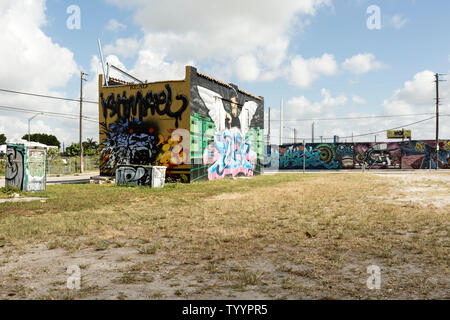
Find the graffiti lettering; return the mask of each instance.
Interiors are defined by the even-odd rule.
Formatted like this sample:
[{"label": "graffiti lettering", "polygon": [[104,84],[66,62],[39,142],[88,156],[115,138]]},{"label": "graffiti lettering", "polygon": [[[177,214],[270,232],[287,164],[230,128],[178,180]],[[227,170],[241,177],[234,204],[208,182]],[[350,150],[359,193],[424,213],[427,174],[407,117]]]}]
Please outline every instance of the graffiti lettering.
[{"label": "graffiti lettering", "polygon": [[146,186],[151,184],[151,167],[135,166],[119,166],[116,171],[116,185],[129,185],[142,186]]},{"label": "graffiti lettering", "polygon": [[223,178],[227,175],[237,176],[240,172],[247,176],[252,176],[257,156],[256,152],[251,149],[251,143],[249,138],[244,140],[239,129],[235,128],[216,133],[214,137],[214,141],[204,152],[204,164],[214,163],[208,170],[208,176],[209,180],[219,179]]},{"label": "graffiti lettering", "polygon": [[103,112],[105,119],[108,117],[108,110],[110,110],[109,117],[114,117],[116,114],[121,119],[125,120],[130,118],[131,114],[134,118],[138,115],[141,122],[148,114],[148,110],[150,109],[152,115],[158,114],[159,116],[166,115],[175,119],[175,127],[178,128],[178,120],[181,120],[182,115],[188,106],[188,98],[184,95],[180,94],[176,96],[176,100],[181,101],[181,105],[177,111],[172,111],[172,90],[169,84],[164,85],[167,90],[156,93],[149,91],[144,95],[141,91],[137,91],[136,96],[131,95],[127,98],[127,91],[123,92],[122,97],[118,94],[116,98],[112,92],[105,100],[102,92],[100,95]]}]

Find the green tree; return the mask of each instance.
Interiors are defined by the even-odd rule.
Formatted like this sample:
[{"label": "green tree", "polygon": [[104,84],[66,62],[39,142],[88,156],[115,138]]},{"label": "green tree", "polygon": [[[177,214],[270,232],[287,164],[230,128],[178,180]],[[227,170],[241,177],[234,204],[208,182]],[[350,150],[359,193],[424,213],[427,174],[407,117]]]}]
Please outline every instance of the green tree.
[{"label": "green tree", "polygon": [[7,139],[5,135],[4,134],[0,134],[0,145],[2,145],[6,144]]},{"label": "green tree", "polygon": [[[57,136],[51,135],[38,133],[36,134],[31,134],[30,137],[30,141],[36,142],[44,144],[48,146],[57,146],[59,149],[61,145],[59,141],[56,137]],[[27,140],[28,140],[28,134],[27,134],[22,137],[22,139]]]},{"label": "green tree", "polygon": [[[86,140],[88,141],[83,142],[83,155],[86,156],[98,155],[98,144],[92,139],[90,138]],[[67,147],[66,150],[66,155],[69,156],[79,156],[80,154],[80,144],[78,143],[72,143],[71,146]]]}]

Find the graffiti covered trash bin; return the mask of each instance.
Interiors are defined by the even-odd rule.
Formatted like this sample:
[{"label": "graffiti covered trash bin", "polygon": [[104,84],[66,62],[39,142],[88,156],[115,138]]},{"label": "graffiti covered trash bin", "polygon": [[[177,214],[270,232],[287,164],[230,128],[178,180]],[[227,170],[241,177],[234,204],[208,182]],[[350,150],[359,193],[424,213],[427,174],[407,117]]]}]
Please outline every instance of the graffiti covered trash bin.
[{"label": "graffiti covered trash bin", "polygon": [[6,163],[5,186],[17,187],[24,191],[46,191],[46,161],[47,153],[46,148],[35,146],[28,146],[24,144],[7,144]]},{"label": "graffiti covered trash bin", "polygon": [[165,183],[166,173],[166,167],[164,166],[153,166],[152,169],[152,180],[151,184],[152,188],[163,188]]},{"label": "graffiti covered trash bin", "polygon": [[116,171],[116,179],[115,186],[124,186],[128,185],[135,186],[150,186],[154,188],[162,188],[164,187],[166,172],[166,167],[162,166],[155,166],[133,165],[119,165]]},{"label": "graffiti covered trash bin", "polygon": [[120,165],[116,170],[116,178],[115,185],[118,186],[130,185],[135,186],[151,186],[151,180],[152,168],[151,166],[135,165]]}]

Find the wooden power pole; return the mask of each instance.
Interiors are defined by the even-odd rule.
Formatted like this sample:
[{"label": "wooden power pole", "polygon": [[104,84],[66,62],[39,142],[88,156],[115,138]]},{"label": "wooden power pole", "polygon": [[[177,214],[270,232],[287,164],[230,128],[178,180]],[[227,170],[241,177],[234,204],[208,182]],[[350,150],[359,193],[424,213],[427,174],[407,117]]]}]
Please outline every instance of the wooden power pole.
[{"label": "wooden power pole", "polygon": [[84,78],[85,74],[87,76],[89,75],[81,71],[80,84],[80,118],[79,129],[80,157],[80,173],[83,173],[84,169],[83,162],[83,154],[82,135],[82,114],[83,94],[83,81],[87,81],[88,80]]}]

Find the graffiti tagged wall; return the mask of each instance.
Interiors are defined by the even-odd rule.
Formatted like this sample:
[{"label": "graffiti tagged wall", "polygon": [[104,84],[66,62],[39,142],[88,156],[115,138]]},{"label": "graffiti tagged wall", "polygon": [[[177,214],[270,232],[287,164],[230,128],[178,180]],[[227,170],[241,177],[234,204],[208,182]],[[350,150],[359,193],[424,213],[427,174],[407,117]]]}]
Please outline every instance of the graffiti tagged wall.
[{"label": "graffiti tagged wall", "polygon": [[169,168],[168,174],[180,179],[189,181],[190,166],[189,157],[189,130],[190,113],[189,108],[189,79],[178,81],[159,82],[149,84],[131,85],[102,86],[102,75],[100,75],[99,84],[100,145],[101,149],[100,168],[101,174],[113,176],[118,165],[163,165]]},{"label": "graffiti tagged wall", "polygon": [[100,170],[102,175],[114,176],[119,165],[165,166],[168,177],[186,182],[191,182],[206,179],[210,180],[240,175],[251,176],[262,172],[264,156],[264,99],[244,91],[233,85],[222,82],[199,72],[195,68],[187,66],[185,80],[149,83],[139,85],[129,84],[102,86],[102,75],[99,79],[99,122],[101,155],[100,159]]},{"label": "graffiti tagged wall", "polygon": [[220,179],[228,176],[233,177],[240,175],[250,176],[261,173],[263,169],[264,151],[264,101],[262,97],[255,96],[244,91],[233,85],[224,83],[197,72],[192,72],[191,78],[191,181],[206,179]]},{"label": "graffiti tagged wall", "polygon": [[[279,147],[279,169],[302,169],[305,161],[305,168],[310,170],[319,169],[356,169],[364,167],[375,169],[422,169],[435,168],[450,169],[450,140],[441,140],[439,150],[438,159],[436,159],[436,145],[435,141],[414,141],[371,143],[345,143],[305,144],[296,144],[284,145]],[[266,167],[274,152],[273,148],[268,147],[269,152],[266,156]]]}]

